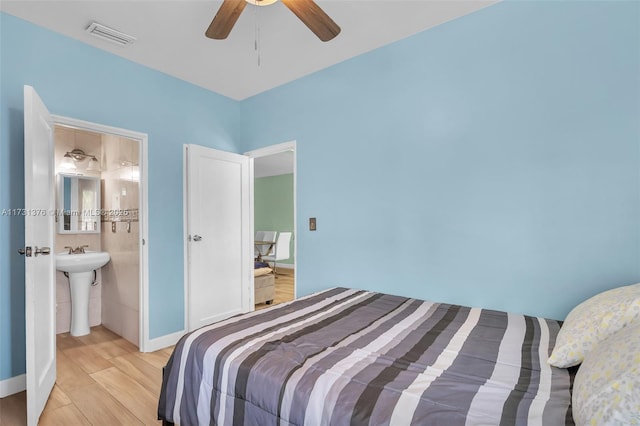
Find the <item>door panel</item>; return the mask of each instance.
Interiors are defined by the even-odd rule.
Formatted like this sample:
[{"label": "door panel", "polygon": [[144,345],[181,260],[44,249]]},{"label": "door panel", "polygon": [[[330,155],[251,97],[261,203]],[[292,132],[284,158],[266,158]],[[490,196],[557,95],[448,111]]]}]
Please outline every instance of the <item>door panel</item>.
[{"label": "door panel", "polygon": [[187,149],[187,187],[188,253],[188,301],[189,331],[251,309],[253,296],[253,272],[252,227],[250,211],[250,159],[244,156],[197,146],[189,145]]},{"label": "door panel", "polygon": [[53,183],[54,179],[53,148],[53,121],[46,107],[33,88],[25,85],[24,92],[25,182],[25,245],[27,249],[25,260],[25,287],[27,406],[27,420],[29,425],[36,425],[53,387],[56,375],[55,306],[56,302],[54,254],[38,254],[37,249],[54,248],[54,204]]}]

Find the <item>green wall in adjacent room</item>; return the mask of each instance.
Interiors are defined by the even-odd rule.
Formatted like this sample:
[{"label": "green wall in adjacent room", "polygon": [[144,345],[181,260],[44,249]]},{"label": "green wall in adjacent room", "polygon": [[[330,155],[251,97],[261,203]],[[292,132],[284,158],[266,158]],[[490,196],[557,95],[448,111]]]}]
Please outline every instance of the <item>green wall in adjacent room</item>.
[{"label": "green wall in adjacent room", "polygon": [[[294,207],[293,196],[294,192],[293,179],[293,174],[285,174],[281,175],[259,178],[255,178],[254,195],[254,216],[255,229],[258,230],[285,232],[294,232]],[[290,248],[291,257],[287,260],[280,261],[277,263],[294,264],[293,237]]]}]

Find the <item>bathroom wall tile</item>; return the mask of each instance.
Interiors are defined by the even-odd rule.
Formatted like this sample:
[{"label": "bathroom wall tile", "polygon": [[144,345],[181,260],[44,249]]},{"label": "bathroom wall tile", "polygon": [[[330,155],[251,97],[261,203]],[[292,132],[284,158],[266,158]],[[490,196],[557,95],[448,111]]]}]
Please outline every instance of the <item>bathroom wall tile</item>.
[{"label": "bathroom wall tile", "polygon": [[60,271],[56,271],[56,299],[57,303],[70,302],[70,291],[68,279],[64,274],[64,273]]},{"label": "bathroom wall tile", "polygon": [[73,129],[62,127],[55,126],[54,139],[55,143],[54,154],[54,159],[56,167],[62,160],[65,153],[72,150],[74,147],[74,133]]},{"label": "bathroom wall tile", "polygon": [[135,257],[139,257],[138,245],[139,235],[138,228],[138,222],[130,222],[125,221],[117,223],[117,234],[114,239],[114,244],[119,252],[135,252]]},{"label": "bathroom wall tile", "polygon": [[[76,130],[76,146],[80,148],[95,149],[101,147],[102,143],[102,134],[86,130]],[[99,151],[95,151],[90,154],[99,155]]]},{"label": "bathroom wall tile", "polygon": [[[86,154],[93,155],[99,158],[101,154],[102,138],[101,134],[82,130],[78,130],[75,134],[75,147],[84,151]],[[91,174],[90,172],[86,172],[86,169],[89,163],[89,159],[81,161],[75,163],[79,171],[84,173]]]},{"label": "bathroom wall tile", "polygon": [[118,167],[118,162],[120,155],[120,150],[119,137],[114,135],[103,135],[103,159],[104,157],[103,166],[103,171],[108,171],[113,170]]},{"label": "bathroom wall tile", "polygon": [[[140,289],[139,276],[139,229],[138,222],[128,221],[129,216],[114,217],[116,232],[112,232],[112,221],[106,221],[101,224],[101,238],[102,250],[110,252],[112,261],[102,268],[102,291],[103,325],[138,346],[139,320],[139,293]],[[103,136],[103,154],[104,164],[102,176],[103,180],[102,202],[105,209],[112,210],[138,209],[139,184],[134,179],[138,161],[138,142],[111,136]]]},{"label": "bathroom wall tile", "polygon": [[131,309],[123,305],[122,310],[122,316],[123,320],[122,325],[122,330],[119,334],[124,338],[137,346],[138,346],[139,342],[139,311],[136,309]]},{"label": "bathroom wall tile", "polygon": [[71,307],[70,302],[64,302],[56,304],[56,334],[65,333],[70,331],[71,317]]},{"label": "bathroom wall tile", "polygon": [[89,301],[89,322],[91,327],[96,326],[102,324],[102,303],[100,298],[91,298]]},{"label": "bathroom wall tile", "polygon": [[88,245],[87,250],[101,251],[101,243],[100,234],[56,234],[55,241],[55,252],[58,253],[69,251],[64,246],[69,246],[75,248],[84,245]]},{"label": "bathroom wall tile", "polygon": [[139,303],[139,267],[137,257],[137,253],[131,252],[118,252],[114,254],[113,275],[117,278],[109,283],[110,289],[107,297],[133,309],[138,309]]},{"label": "bathroom wall tile", "polygon": [[[102,269],[102,278],[101,282],[102,298],[106,301],[119,301],[118,290],[117,286],[118,280],[116,274],[115,263],[115,259],[106,264]],[[109,253],[111,254],[113,260],[114,255],[113,253]]]},{"label": "bathroom wall tile", "polygon": [[106,221],[102,222],[102,245],[111,247],[111,251],[130,248],[138,246],[139,229],[138,222],[132,221],[130,223],[130,233],[128,230],[128,223],[127,216],[123,215],[114,221],[116,225],[116,232],[112,231],[112,221]]},{"label": "bathroom wall tile", "polygon": [[[118,181],[118,183],[120,192],[121,206],[122,209],[136,209],[138,205],[138,182],[132,181],[122,179]],[[130,167],[124,169],[121,176],[129,177],[133,177],[137,173],[139,173],[136,168]]]},{"label": "bathroom wall tile", "polygon": [[89,155],[95,155],[99,160],[101,155],[101,135],[91,132],[56,126],[54,139],[55,143],[54,154],[54,162],[56,169],[56,173],[60,172],[73,173],[79,173],[87,175],[96,175],[94,172],[86,171],[89,161],[87,160],[75,162],[76,169],[66,170],[61,170],[59,166],[63,159],[65,153],[76,149],[80,149]]},{"label": "bathroom wall tile", "polygon": [[102,300],[102,323],[103,325],[117,334],[121,335],[122,325],[122,321],[123,321],[121,313],[120,305],[116,303],[112,303],[108,301]]},{"label": "bathroom wall tile", "polygon": [[101,299],[103,302],[103,306],[107,304],[114,303],[119,303],[119,296],[117,287],[111,283],[107,283],[103,286]]},{"label": "bathroom wall tile", "polygon": [[138,142],[133,140],[121,137],[120,139],[121,147],[121,151],[126,152],[127,159],[133,163],[137,164],[139,161],[139,149]]},{"label": "bathroom wall tile", "polygon": [[90,299],[96,299],[100,300],[102,296],[102,285],[100,277],[102,271],[98,271],[97,278],[97,283],[96,285],[92,285],[90,291]]}]

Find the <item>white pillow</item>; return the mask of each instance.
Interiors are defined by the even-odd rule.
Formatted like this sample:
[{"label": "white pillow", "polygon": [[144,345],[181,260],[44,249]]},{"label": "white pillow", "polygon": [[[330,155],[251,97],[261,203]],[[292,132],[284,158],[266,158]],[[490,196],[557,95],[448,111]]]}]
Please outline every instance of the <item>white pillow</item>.
[{"label": "white pillow", "polygon": [[640,424],[640,322],[627,326],[605,339],[595,346],[591,352],[587,354],[575,377],[572,399],[574,421],[579,425],[629,425]]},{"label": "white pillow", "polygon": [[640,284],[621,287],[606,291],[592,297],[574,308],[567,317],[558,334],[555,346],[548,360],[549,364],[557,367],[564,368],[580,364],[588,352],[600,341],[619,330],[626,325],[636,321],[640,321]]}]

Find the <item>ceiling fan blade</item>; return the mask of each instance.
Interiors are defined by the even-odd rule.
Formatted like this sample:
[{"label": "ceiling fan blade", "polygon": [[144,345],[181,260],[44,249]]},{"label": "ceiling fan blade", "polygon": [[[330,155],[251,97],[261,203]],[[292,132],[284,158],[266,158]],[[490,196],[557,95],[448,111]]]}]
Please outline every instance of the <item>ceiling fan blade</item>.
[{"label": "ceiling fan blade", "polygon": [[322,41],[329,41],[339,34],[341,30],[339,26],[312,0],[280,0]]},{"label": "ceiling fan blade", "polygon": [[224,1],[205,33],[208,38],[217,39],[224,39],[228,36],[237,20],[247,4],[245,0],[224,0]]}]

